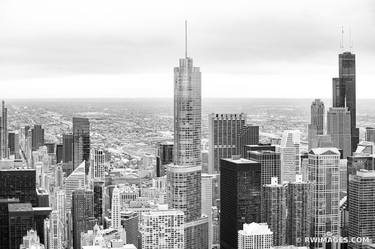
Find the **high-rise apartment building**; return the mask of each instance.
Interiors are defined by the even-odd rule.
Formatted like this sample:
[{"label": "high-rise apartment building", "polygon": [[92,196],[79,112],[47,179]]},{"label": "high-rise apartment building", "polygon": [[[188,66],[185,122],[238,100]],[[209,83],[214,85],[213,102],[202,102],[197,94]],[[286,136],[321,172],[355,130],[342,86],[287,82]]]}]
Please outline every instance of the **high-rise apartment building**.
[{"label": "high-rise apartment building", "polygon": [[339,54],[339,78],[333,78],[333,107],[347,108],[350,113],[351,144],[351,152],[354,152],[359,141],[359,130],[356,126],[356,74],[355,59],[355,55],[350,52],[346,52]]},{"label": "high-rise apartment building", "polygon": [[[335,236],[339,236],[340,218],[339,206],[340,198],[339,166],[340,160],[340,151],[336,148],[316,148],[309,151],[309,164],[308,168],[309,174],[309,180],[312,185],[312,207],[311,211],[312,215],[311,237],[324,237],[328,232]],[[323,248],[323,243],[316,243],[313,248]]]},{"label": "high-rise apartment building", "polygon": [[168,166],[167,177],[167,190],[169,207],[172,209],[182,210],[184,213],[185,222],[189,222],[201,217],[201,167],[197,166],[196,167],[186,166],[185,167],[172,164]]},{"label": "high-rise apartment building", "polygon": [[273,245],[276,246],[286,245],[286,228],[287,208],[286,204],[287,192],[287,184],[278,184],[278,179],[275,177],[273,177],[270,184],[262,185],[262,194],[261,217],[261,221],[268,224],[270,228],[273,233]]},{"label": "high-rise apartment building", "polygon": [[[334,147],[341,149],[343,152],[343,158],[346,158],[352,154],[351,145],[351,134],[350,121],[351,115],[347,108],[330,108],[327,114],[327,134],[331,136],[332,142]],[[357,146],[358,142],[356,145]]]},{"label": "high-rise apartment building", "polygon": [[220,248],[227,249],[235,249],[238,245],[237,233],[242,227],[244,223],[260,222],[261,204],[261,166],[258,162],[246,159],[233,157],[232,159],[221,159],[220,166],[220,191],[221,201],[220,224]]},{"label": "high-rise apartment building", "polygon": [[280,148],[281,172],[281,177],[280,181],[281,183],[285,181],[292,182],[295,180],[295,175],[299,172],[300,166],[300,158],[299,160],[300,154],[300,132],[296,130],[288,130],[283,132]]},{"label": "high-rise apartment building", "polygon": [[308,182],[302,180],[302,175],[297,175],[295,181],[288,184],[287,193],[287,228],[286,232],[288,245],[302,246],[306,246],[304,239],[310,236],[311,216],[311,184]]},{"label": "high-rise apartment building", "polygon": [[157,248],[164,249],[182,249],[186,248],[185,246],[184,233],[184,213],[179,210],[168,209],[167,205],[160,205],[157,210],[145,212],[141,215],[140,226],[140,231],[142,235],[142,249],[153,249]]},{"label": "high-rise apartment building", "polygon": [[209,147],[208,174],[219,173],[220,158],[230,158],[234,155],[240,155],[242,148],[239,148],[240,142],[240,134],[242,129],[246,123],[246,114],[242,113],[236,114],[215,114],[213,113],[209,115]]},{"label": "high-rise apartment building", "polygon": [[74,117],[73,118],[73,167],[74,169],[80,165],[84,160],[85,162],[85,172],[87,175],[89,171],[90,157],[90,125],[89,120],[88,118]]},{"label": "high-rise apartment building", "polygon": [[120,189],[116,186],[113,190],[112,194],[111,213],[111,226],[113,229],[120,230],[121,228],[121,218],[120,211],[121,213],[120,196]]},{"label": "high-rise apartment building", "polygon": [[95,179],[104,180],[105,164],[105,154],[103,150],[99,149],[91,149],[91,163],[90,165],[92,174],[92,178]]},{"label": "high-rise apartment building", "polygon": [[[370,238],[374,243],[375,239],[375,171],[360,170],[356,172],[356,175],[349,176],[349,188],[348,199],[350,208],[349,217],[349,225],[348,227],[349,237],[358,238]],[[362,243],[349,243],[349,248],[357,249],[364,248]]]},{"label": "high-rise apartment building", "polygon": [[256,223],[254,222],[250,224],[243,224],[243,229],[238,231],[238,249],[271,249],[273,244],[273,232],[271,231],[266,223]]}]

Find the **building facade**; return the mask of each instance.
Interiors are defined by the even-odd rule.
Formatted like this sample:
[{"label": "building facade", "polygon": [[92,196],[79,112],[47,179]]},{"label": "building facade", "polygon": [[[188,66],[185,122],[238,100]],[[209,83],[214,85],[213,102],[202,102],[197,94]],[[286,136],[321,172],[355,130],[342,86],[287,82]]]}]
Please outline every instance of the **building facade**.
[{"label": "building facade", "polygon": [[286,231],[287,217],[287,208],[286,204],[287,192],[287,184],[278,184],[278,179],[275,177],[273,177],[270,184],[262,185],[262,193],[261,218],[261,222],[269,224],[270,228],[273,233],[273,246],[279,246],[286,245],[286,241],[287,235]]},{"label": "building facade", "polygon": [[89,120],[88,118],[74,117],[73,118],[73,167],[74,169],[80,165],[84,160],[85,162],[85,172],[87,175],[89,171],[90,157],[90,125]]},{"label": "building facade", "polygon": [[[348,199],[350,208],[349,219],[349,224],[348,229],[349,237],[359,238],[370,238],[374,243],[375,239],[375,171],[359,170],[361,171],[357,171],[356,175],[351,175],[349,179],[349,188]],[[358,249],[363,248],[363,245],[360,243],[349,243],[349,248]]]},{"label": "building facade", "polygon": [[280,148],[281,172],[281,177],[280,181],[281,183],[285,181],[292,182],[295,180],[295,175],[299,172],[300,164],[299,154],[300,152],[300,132],[295,130],[288,130],[283,132]]},{"label": "building facade", "polygon": [[237,233],[242,227],[244,223],[260,222],[261,204],[261,166],[259,162],[241,158],[234,158],[230,159],[221,159],[220,166],[220,192],[221,200],[220,223],[220,248],[227,249],[235,249],[238,245]]},{"label": "building facade", "polygon": [[[316,148],[309,151],[309,180],[312,185],[312,212],[311,237],[322,237],[329,233],[335,236],[339,236],[340,218],[339,206],[340,198],[339,166],[340,160],[340,151],[336,148]],[[324,248],[322,243],[313,244],[314,248]]]},{"label": "building facade", "polygon": [[266,223],[256,223],[254,222],[250,224],[243,224],[243,229],[238,231],[238,249],[271,249],[273,244],[273,232],[271,231]]},{"label": "building facade", "polygon": [[359,141],[359,130],[356,126],[356,62],[355,55],[350,52],[346,52],[339,54],[339,78],[333,78],[333,107],[343,108],[347,107],[350,113],[351,145],[351,152],[354,152]]},{"label": "building facade", "polygon": [[141,216],[140,225],[140,231],[142,235],[142,249],[152,249],[156,248],[165,249],[185,249],[184,232],[184,212],[177,210],[168,210],[168,208],[164,206],[159,206],[158,210],[155,210],[143,213]]},{"label": "building facade", "polygon": [[288,183],[287,194],[287,232],[286,230],[287,238],[287,244],[297,246],[304,246],[309,245],[302,239],[310,236],[311,220],[311,183],[302,180],[302,175],[297,175],[295,182]]},{"label": "building facade", "polygon": [[346,158],[352,154],[351,145],[351,132],[350,121],[351,115],[347,108],[330,108],[327,114],[327,134],[331,136],[333,146],[338,148],[343,151],[343,158]]},{"label": "building facade", "polygon": [[234,155],[241,155],[241,148],[237,147],[240,145],[240,134],[242,129],[246,123],[246,114],[242,113],[236,114],[215,114],[213,113],[209,115],[209,151],[208,170],[209,174],[219,173],[220,158],[230,158]]}]

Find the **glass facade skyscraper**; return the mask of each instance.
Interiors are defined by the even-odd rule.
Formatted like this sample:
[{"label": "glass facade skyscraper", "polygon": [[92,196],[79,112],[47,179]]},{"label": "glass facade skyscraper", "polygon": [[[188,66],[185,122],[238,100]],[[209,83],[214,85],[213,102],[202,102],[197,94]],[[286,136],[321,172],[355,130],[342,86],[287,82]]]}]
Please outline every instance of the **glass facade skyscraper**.
[{"label": "glass facade skyscraper", "polygon": [[347,107],[350,112],[351,141],[351,152],[355,152],[358,142],[359,144],[359,130],[356,126],[356,68],[355,55],[350,52],[346,52],[339,54],[339,78],[333,78],[333,107]]},{"label": "glass facade skyscraper", "polygon": [[207,217],[202,217],[201,212],[201,173],[202,169],[201,150],[201,75],[199,67],[194,67],[192,58],[187,56],[187,52],[185,49],[185,58],[179,59],[179,67],[174,67],[174,127],[173,164],[169,165],[167,171],[167,181],[168,201],[171,209],[179,209],[184,211],[185,219],[185,249],[201,248],[203,249],[208,248],[208,232]]},{"label": "glass facade skyscraper", "polygon": [[90,124],[88,118],[73,117],[73,167],[74,169],[80,165],[84,160],[85,162],[85,171],[86,175],[87,175],[89,171],[90,157]]},{"label": "glass facade skyscraper", "polygon": [[179,67],[174,67],[174,163],[178,165],[191,166],[201,166],[201,73],[199,67],[194,67],[192,58],[187,57],[179,59]]},{"label": "glass facade skyscraper", "polygon": [[238,241],[237,239],[238,231],[242,229],[244,223],[260,222],[261,204],[261,167],[260,163],[255,161],[246,159],[233,157],[232,159],[221,159],[220,166],[220,191],[221,201],[220,224],[220,248],[225,249],[236,249]]}]

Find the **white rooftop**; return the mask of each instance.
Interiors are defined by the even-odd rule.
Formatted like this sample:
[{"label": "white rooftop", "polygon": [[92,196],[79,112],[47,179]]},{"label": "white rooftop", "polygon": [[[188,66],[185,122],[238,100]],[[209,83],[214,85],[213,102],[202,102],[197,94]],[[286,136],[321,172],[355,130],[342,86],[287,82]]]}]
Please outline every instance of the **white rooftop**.
[{"label": "white rooftop", "polygon": [[238,231],[239,234],[244,235],[258,235],[269,234],[273,234],[273,233],[269,228],[267,224],[268,223],[257,223],[253,222],[249,224],[243,224],[243,230]]}]

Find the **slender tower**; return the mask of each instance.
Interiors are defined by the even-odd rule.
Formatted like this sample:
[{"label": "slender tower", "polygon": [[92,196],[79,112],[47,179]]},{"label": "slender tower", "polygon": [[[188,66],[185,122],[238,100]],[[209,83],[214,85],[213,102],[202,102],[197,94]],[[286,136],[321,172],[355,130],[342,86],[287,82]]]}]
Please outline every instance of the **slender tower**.
[{"label": "slender tower", "polygon": [[118,187],[117,187],[113,190],[112,197],[112,212],[111,216],[112,221],[111,224],[113,229],[121,230],[121,226],[120,207],[120,191]]},{"label": "slender tower", "polygon": [[185,21],[185,58],[181,58],[179,61],[179,67],[174,67],[174,153],[174,163],[178,165],[191,166],[201,166],[201,73],[199,67],[193,67],[193,59],[187,56],[187,24]]},{"label": "slender tower", "polygon": [[187,22],[185,22],[185,58],[179,59],[179,67],[174,67],[174,154],[174,164],[169,166],[167,170],[167,177],[168,199],[169,207],[173,209],[179,209],[184,212],[185,224],[185,248],[208,248],[208,228],[207,217],[202,218],[201,211],[201,173],[202,169],[201,162],[201,75],[199,67],[194,67],[192,58],[187,57]]},{"label": "slender tower", "polygon": [[6,158],[8,158],[8,138],[7,119],[7,108],[5,107],[5,103],[6,102],[2,101],[2,112],[0,128],[0,155],[1,159]]}]

